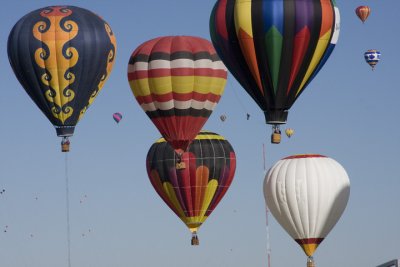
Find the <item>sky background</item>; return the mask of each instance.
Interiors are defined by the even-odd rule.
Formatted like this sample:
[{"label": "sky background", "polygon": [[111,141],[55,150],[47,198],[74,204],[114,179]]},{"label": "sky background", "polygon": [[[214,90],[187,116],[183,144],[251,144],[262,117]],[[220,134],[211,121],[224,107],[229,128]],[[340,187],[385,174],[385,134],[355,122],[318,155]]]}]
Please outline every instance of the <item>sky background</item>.
[{"label": "sky background", "polygon": [[[65,167],[65,153],[60,153],[60,141],[51,125],[24,91],[15,77],[7,59],[7,39],[12,26],[28,12],[48,5],[65,4],[86,8],[102,16],[111,26],[117,38],[117,56],[113,71],[100,94],[78,125],[71,140],[71,151],[68,155],[72,266],[91,267],[163,266],[168,267],[208,266],[217,267],[267,266],[267,241],[264,198],[262,188],[264,178],[262,146],[266,145],[266,168],[270,167],[279,159],[294,154],[317,153],[332,157],[347,170],[351,184],[350,199],[344,214],[314,255],[317,266],[327,267],[375,266],[400,256],[399,161],[400,144],[398,111],[400,69],[398,59],[400,0],[365,1],[351,0],[337,0],[341,15],[341,31],[339,41],[330,59],[290,110],[287,127],[296,129],[291,139],[284,137],[280,145],[269,144],[270,130],[265,124],[262,112],[230,74],[225,93],[204,128],[225,136],[235,149],[237,160],[236,175],[229,191],[199,231],[200,247],[190,246],[190,233],[185,226],[158,196],[150,184],[145,167],[145,159],[149,148],[160,135],[138,104],[130,90],[126,74],[129,57],[136,47],[147,40],[163,35],[193,35],[209,39],[209,16],[215,0],[70,1],[14,0],[6,3],[0,10],[0,82],[0,188],[7,191],[0,195],[0,267],[67,267]],[[301,249],[280,226],[274,218],[270,217],[271,267],[306,266],[306,257]],[[372,73],[362,54],[369,49],[379,49],[383,58]],[[370,5],[372,13],[364,25],[356,16],[353,9],[363,4]],[[122,112],[123,120],[117,125],[112,118],[113,112]],[[224,123],[219,120],[221,114],[228,116]],[[246,113],[252,114],[250,120],[246,120]]]}]

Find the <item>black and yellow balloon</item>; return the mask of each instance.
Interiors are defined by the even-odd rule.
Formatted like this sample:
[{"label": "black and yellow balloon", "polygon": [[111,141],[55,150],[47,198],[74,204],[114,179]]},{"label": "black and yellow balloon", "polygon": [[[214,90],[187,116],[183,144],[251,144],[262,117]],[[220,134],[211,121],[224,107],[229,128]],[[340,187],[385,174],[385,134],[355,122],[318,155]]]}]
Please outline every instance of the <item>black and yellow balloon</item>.
[{"label": "black and yellow balloon", "polygon": [[102,88],[110,74],[115,60],[116,48],[116,40],[113,32],[107,22],[97,15],[88,10],[73,6],[50,6],[33,11],[21,18],[15,25],[11,31],[8,40],[8,55],[11,66],[17,78],[28,94],[49,120],[55,127],[58,136],[63,137],[63,151],[68,151],[69,147],[64,145],[69,144],[68,137],[73,135],[75,127]]}]

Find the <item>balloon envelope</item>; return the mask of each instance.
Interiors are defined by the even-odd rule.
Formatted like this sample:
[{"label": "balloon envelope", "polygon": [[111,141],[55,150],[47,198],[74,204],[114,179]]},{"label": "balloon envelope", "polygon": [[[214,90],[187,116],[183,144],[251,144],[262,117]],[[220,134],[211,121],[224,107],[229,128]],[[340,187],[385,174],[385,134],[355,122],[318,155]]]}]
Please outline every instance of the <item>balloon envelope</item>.
[{"label": "balloon envelope", "polygon": [[355,12],[356,14],[363,23],[364,23],[370,14],[371,11],[369,7],[367,6],[360,6],[356,8]]},{"label": "balloon envelope", "polygon": [[11,31],[8,40],[8,55],[11,66],[17,78],[28,94],[49,120],[56,128],[58,136],[71,136],[76,125],[100,91],[111,72],[114,61],[116,49],[116,42],[115,37],[110,27],[102,18],[88,10],[72,6],[50,6],[33,11],[21,18],[15,25]]},{"label": "balloon envelope", "polygon": [[263,111],[268,124],[284,124],[287,119],[287,114],[289,109],[326,62],[334,48],[339,37],[340,20],[339,11],[333,0],[313,1],[279,0],[218,0],[213,9],[210,20],[210,32],[212,41],[220,57],[232,74]]},{"label": "balloon envelope", "polygon": [[210,42],[202,38],[189,36],[166,36],[153,39],[142,44],[134,51],[129,61],[128,70],[128,80],[135,98],[162,135],[175,149],[185,151],[190,143],[200,131],[220,99],[225,87],[227,76],[226,68],[218,56]]},{"label": "balloon envelope", "polygon": [[224,115],[220,115],[220,120],[223,122],[226,120],[227,116],[223,114]]},{"label": "balloon envelope", "polygon": [[120,122],[122,118],[122,114],[118,112],[113,114],[113,118],[118,124]]},{"label": "balloon envelope", "polygon": [[380,60],[381,54],[378,50],[372,49],[371,50],[367,50],[364,54],[365,61],[372,67],[372,69],[373,71],[376,65]]},{"label": "balloon envelope", "polygon": [[350,182],[347,174],[343,167],[333,159],[319,155],[298,155],[285,158],[277,162],[267,173],[264,182],[264,194],[267,205],[274,217],[286,231],[303,249],[307,256],[312,256],[318,246],[328,234],[340,218],[348,202],[350,191]]},{"label": "balloon envelope", "polygon": [[289,137],[290,138],[294,133],[294,129],[290,128],[287,128],[285,131],[285,132],[288,138]]},{"label": "balloon envelope", "polygon": [[186,168],[182,169],[176,169],[176,165],[177,157],[172,146],[162,138],[155,142],[150,149],[147,155],[147,170],[151,183],[158,194],[171,209],[186,225],[192,232],[196,232],[212,212],[224,196],[233,180],[236,166],[236,159],[234,150],[228,141],[218,134],[210,132],[200,132],[190,145],[188,151],[183,153],[182,160],[186,163]]}]

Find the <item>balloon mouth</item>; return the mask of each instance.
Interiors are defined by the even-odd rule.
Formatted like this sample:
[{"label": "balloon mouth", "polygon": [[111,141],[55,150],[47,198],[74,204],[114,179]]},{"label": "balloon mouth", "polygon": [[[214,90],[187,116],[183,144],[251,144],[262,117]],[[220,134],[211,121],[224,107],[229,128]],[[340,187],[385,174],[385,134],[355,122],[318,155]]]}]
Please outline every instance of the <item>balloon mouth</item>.
[{"label": "balloon mouth", "polygon": [[73,136],[74,131],[75,127],[76,126],[55,126],[56,131],[57,135],[57,136],[62,137],[68,137]]},{"label": "balloon mouth", "polygon": [[265,119],[267,124],[278,125],[282,124],[286,124],[287,119],[288,115],[288,110],[284,109],[279,109],[275,110],[270,110],[264,111]]},{"label": "balloon mouth", "polygon": [[295,239],[296,242],[300,245],[307,256],[310,257],[313,255],[319,245],[324,239],[325,238],[308,238],[304,239]]}]

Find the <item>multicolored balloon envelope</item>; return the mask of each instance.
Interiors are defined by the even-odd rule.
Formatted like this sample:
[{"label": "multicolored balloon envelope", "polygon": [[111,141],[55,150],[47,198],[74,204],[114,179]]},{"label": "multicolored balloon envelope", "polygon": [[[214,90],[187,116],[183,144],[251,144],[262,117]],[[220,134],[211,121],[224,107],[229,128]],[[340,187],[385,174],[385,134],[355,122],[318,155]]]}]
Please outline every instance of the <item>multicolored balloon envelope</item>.
[{"label": "multicolored balloon envelope", "polygon": [[73,135],[75,127],[102,88],[112,69],[114,62],[116,50],[116,39],[109,25],[102,18],[88,10],[73,6],[49,6],[31,12],[20,19],[13,28],[8,39],[8,55],[11,66],[17,78],[28,94],[53,125],[55,126],[57,134],[65,139]]},{"label": "multicolored balloon envelope", "polygon": [[274,217],[287,232],[302,248],[311,262],[313,253],[335,225],[344,211],[348,201],[350,192],[350,182],[347,174],[343,167],[333,159],[319,155],[298,155],[285,158],[277,162],[267,173],[264,182],[264,194],[267,205]]},{"label": "multicolored balloon envelope", "polygon": [[218,0],[213,9],[210,20],[210,32],[212,41],[220,57],[232,74],[263,111],[265,115],[266,123],[277,126],[286,123],[288,111],[296,100],[324,65],[332,52],[339,37],[340,19],[339,12],[334,0],[302,1],[290,0]]},{"label": "multicolored balloon envelope", "polygon": [[147,171],[151,182],[155,190],[164,201],[172,210],[186,225],[192,233],[192,245],[198,245],[197,233],[198,229],[210,215],[226,193],[233,179],[236,166],[236,159],[234,150],[228,141],[218,134],[210,132],[200,132],[193,141],[186,152],[183,153],[182,159],[186,164],[186,168],[182,169],[176,169],[176,162],[178,159],[174,150],[163,138],[155,142],[150,149],[147,155]]},{"label": "multicolored balloon envelope", "polygon": [[286,134],[288,138],[292,138],[291,137],[294,133],[294,129],[290,128],[287,128],[285,131]]},{"label": "multicolored balloon envelope", "polygon": [[380,60],[381,54],[378,50],[372,49],[371,50],[367,50],[364,54],[365,61],[371,66],[371,67],[373,71],[376,65]]},{"label": "multicolored balloon envelope", "polygon": [[113,114],[113,118],[117,124],[118,123],[121,121],[122,117],[123,117],[121,113],[117,112]]},{"label": "multicolored balloon envelope", "polygon": [[196,136],[206,122],[223,93],[227,77],[227,70],[209,41],[198,37],[184,36],[167,36],[157,38],[146,42],[139,46],[133,53],[129,61],[128,70],[128,78],[132,91],[138,102],[162,135],[177,151],[185,151],[190,143]]},{"label": "multicolored balloon envelope", "polygon": [[367,6],[360,6],[356,8],[355,12],[356,14],[363,23],[364,23],[370,14],[371,11],[369,7]]}]

